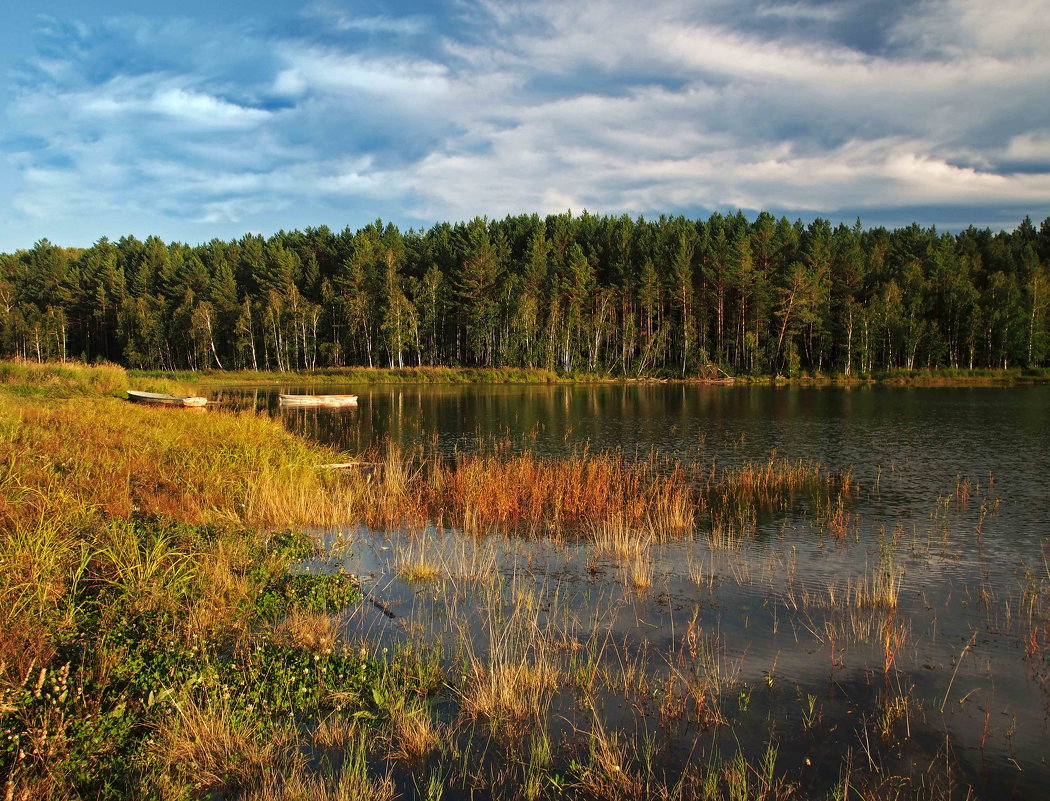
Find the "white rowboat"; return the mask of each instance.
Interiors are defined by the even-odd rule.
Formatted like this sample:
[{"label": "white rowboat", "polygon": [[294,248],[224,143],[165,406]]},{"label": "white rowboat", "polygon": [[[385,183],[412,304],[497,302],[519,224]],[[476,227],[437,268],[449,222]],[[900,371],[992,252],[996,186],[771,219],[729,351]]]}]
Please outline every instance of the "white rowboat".
[{"label": "white rowboat", "polygon": [[207,405],[207,399],[203,397],[190,397],[131,390],[126,390],[129,400],[138,403],[178,407],[202,407]]},{"label": "white rowboat", "polygon": [[279,405],[286,406],[323,406],[334,407],[356,405],[358,400],[358,395],[317,395],[295,394],[278,394]]}]

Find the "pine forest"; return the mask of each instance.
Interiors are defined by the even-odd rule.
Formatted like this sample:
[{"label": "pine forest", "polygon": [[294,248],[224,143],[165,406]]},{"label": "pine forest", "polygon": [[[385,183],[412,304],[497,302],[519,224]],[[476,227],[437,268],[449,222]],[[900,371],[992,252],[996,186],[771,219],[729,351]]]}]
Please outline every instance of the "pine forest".
[{"label": "pine forest", "polygon": [[1038,367],[1050,359],[1050,218],[1037,227],[1027,218],[1011,233],[971,227],[955,235],[914,225],[894,230],[787,220],[763,212],[755,218],[716,213],[704,221],[671,216],[654,219],[569,214],[439,224],[406,232],[379,220],[355,232],[324,227],[189,246],[156,238],[101,239],[89,248],[62,248],[42,239],[30,249],[0,256],[0,348],[4,356],[43,361],[60,359],[109,360],[132,368],[299,370],[325,367],[443,365],[545,368],[563,373],[591,372],[622,376],[798,375],[806,372],[858,376],[885,369]]}]

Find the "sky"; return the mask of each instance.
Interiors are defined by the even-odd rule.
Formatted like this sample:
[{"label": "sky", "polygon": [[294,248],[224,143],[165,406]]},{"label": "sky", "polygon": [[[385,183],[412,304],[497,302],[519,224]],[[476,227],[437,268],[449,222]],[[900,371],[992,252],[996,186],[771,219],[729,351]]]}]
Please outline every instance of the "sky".
[{"label": "sky", "polygon": [[894,227],[916,221],[950,231],[973,226],[1012,229],[1027,214],[1038,223],[1050,213],[1050,21],[1044,0],[786,0],[600,0],[429,0],[280,2],[268,0],[6,0],[0,7],[0,251],[29,247],[41,237],[71,247],[131,234],[193,243],[312,226],[357,228],[379,217],[407,229],[482,216],[560,212],[705,217],[714,210],[773,213]]}]

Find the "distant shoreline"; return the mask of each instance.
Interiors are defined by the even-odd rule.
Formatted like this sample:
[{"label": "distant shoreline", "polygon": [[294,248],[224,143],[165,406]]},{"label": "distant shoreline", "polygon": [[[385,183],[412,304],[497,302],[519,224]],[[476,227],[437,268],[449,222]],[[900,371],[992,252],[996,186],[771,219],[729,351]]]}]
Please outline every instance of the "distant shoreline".
[{"label": "distant shoreline", "polygon": [[427,384],[441,385],[462,384],[657,384],[661,383],[719,385],[820,386],[858,386],[879,384],[893,386],[985,386],[1050,383],[1050,368],[1029,369],[1015,368],[1000,370],[978,369],[972,370],[944,369],[875,371],[847,376],[840,374],[808,373],[796,376],[702,375],[681,377],[664,375],[624,376],[605,373],[579,372],[563,374],[543,369],[513,368],[464,368],[439,366],[435,367],[375,368],[324,368],[302,371],[144,371],[128,370],[130,376],[173,380],[196,385],[233,384],[264,385],[291,382],[321,384]]}]

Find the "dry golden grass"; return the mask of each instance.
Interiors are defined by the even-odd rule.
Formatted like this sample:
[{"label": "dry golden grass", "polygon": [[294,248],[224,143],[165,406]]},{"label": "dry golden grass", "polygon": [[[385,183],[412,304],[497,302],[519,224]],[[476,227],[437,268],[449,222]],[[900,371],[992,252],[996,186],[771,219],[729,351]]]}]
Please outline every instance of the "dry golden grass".
[{"label": "dry golden grass", "polygon": [[406,544],[399,548],[393,560],[393,568],[397,575],[409,582],[421,582],[435,580],[448,572],[438,561],[433,553],[427,551],[426,544],[422,538],[414,538]]},{"label": "dry golden grass", "polygon": [[156,756],[171,787],[188,785],[210,793],[243,794],[273,786],[301,765],[301,757],[297,751],[295,733],[288,730],[271,728],[265,731],[238,721],[232,710],[221,700],[204,705],[186,697],[177,707],[177,713],[159,733]]},{"label": "dry golden grass", "polygon": [[[180,729],[166,730],[161,745],[175,745],[175,754],[167,757],[168,774],[158,787],[162,799],[174,801],[190,797],[233,798],[250,801],[393,801],[398,795],[390,775],[372,777],[367,766],[367,747],[365,734],[352,723],[325,721],[318,728],[318,732],[330,723],[328,746],[341,751],[337,769],[319,773],[312,771],[294,749],[292,733],[282,732],[269,742],[257,731],[241,731],[222,718],[229,713],[219,710],[210,713],[191,707],[193,720],[183,716]],[[175,755],[191,761],[175,762]]]},{"label": "dry golden grass", "polygon": [[485,588],[490,595],[487,615],[483,622],[489,644],[487,650],[475,650],[475,640],[466,640],[465,677],[458,691],[461,713],[469,718],[481,718],[487,720],[492,728],[521,733],[528,721],[538,721],[549,707],[561,676],[560,664],[549,619],[541,612],[539,599],[528,591],[512,586],[510,610],[497,611],[499,588]]},{"label": "dry golden grass", "polygon": [[438,464],[434,469],[435,502],[452,521],[468,530],[483,531],[498,527],[554,528],[615,520],[637,528],[655,526],[671,529],[687,526],[693,518],[682,510],[695,509],[696,499],[683,474],[675,469],[664,475],[651,463],[633,464],[616,455],[577,456],[558,460],[547,460],[525,454],[508,457],[497,455],[460,457],[454,464]]},{"label": "dry golden grass", "polygon": [[[858,610],[894,610],[898,607],[904,571],[892,558],[887,558],[871,571],[855,579],[848,579],[842,592],[846,604]],[[840,588],[830,583],[827,589],[829,607],[834,608],[838,601]]]},{"label": "dry golden grass", "polygon": [[627,586],[637,591],[649,590],[653,586],[655,572],[654,563],[647,553],[641,552],[631,558],[624,567],[624,578]]},{"label": "dry golden grass", "polygon": [[556,687],[558,672],[553,662],[543,659],[534,661],[528,657],[523,657],[519,660],[494,659],[486,663],[476,661],[472,663],[461,691],[461,708],[467,716],[485,718],[498,727],[503,724],[519,724],[530,719],[537,720],[549,704],[550,697]]},{"label": "dry golden grass", "polygon": [[311,776],[300,770],[284,779],[247,793],[243,797],[244,801],[394,801],[398,796],[395,784],[389,776],[372,777],[365,771],[345,767],[338,774],[327,776]]},{"label": "dry golden grass", "polygon": [[591,528],[591,536],[595,545],[595,550],[598,554],[610,556],[622,560],[632,560],[638,558],[647,551],[653,539],[651,534],[636,531],[618,521],[604,521]]},{"label": "dry golden grass", "polygon": [[582,770],[578,780],[578,787],[586,797],[615,800],[620,799],[626,800],[642,799],[645,795],[645,785],[642,779],[632,767],[630,755],[632,750],[618,732],[607,732],[596,718],[588,740],[590,760]]},{"label": "dry golden grass", "polygon": [[355,720],[339,713],[333,713],[319,722],[313,733],[313,742],[315,746],[326,749],[344,749],[357,733],[358,728]]},{"label": "dry golden grass", "polygon": [[[70,600],[88,585],[115,590],[128,612],[166,612],[177,606],[190,610],[185,618],[188,630],[200,633],[237,628],[251,594],[246,567],[259,561],[260,534],[248,533],[248,527],[302,526],[347,519],[356,478],[327,475],[315,465],[335,459],[331,452],[296,439],[275,422],[252,415],[197,414],[143,407],[97,393],[127,386],[122,369],[0,363],[0,606],[0,683],[13,681],[29,662],[47,662],[76,605]],[[212,525],[231,532],[206,543],[191,541],[186,533],[156,534],[175,524]]]},{"label": "dry golden grass", "polygon": [[339,622],[333,615],[304,612],[296,609],[279,623],[275,632],[275,642],[321,654],[333,654],[340,630]]},{"label": "dry golden grass", "polygon": [[389,720],[387,724],[387,734],[389,746],[388,754],[394,759],[407,760],[418,760],[437,750],[441,743],[441,728],[435,724],[425,704],[417,702],[411,702],[401,698],[389,711]]},{"label": "dry golden grass", "polygon": [[[204,552],[199,562],[197,572],[199,579],[195,594],[188,601],[186,634],[206,637],[216,632],[229,634],[243,631],[246,624],[245,613],[253,597],[252,583],[247,575],[249,567],[258,565],[259,556],[252,553],[252,537],[242,533],[235,533],[221,538]],[[278,564],[263,566],[271,574],[281,569]]]},{"label": "dry golden grass", "polygon": [[[108,518],[156,517],[185,523],[231,523],[243,525],[311,525],[346,519],[347,511],[338,488],[342,483],[315,467],[335,455],[297,440],[275,422],[252,415],[212,414],[188,415],[175,410],[140,407],[110,398],[92,398],[27,406],[0,399],[0,418],[4,418],[7,437],[0,437],[0,481],[5,476],[20,498],[6,497],[0,509],[0,518],[27,520],[44,512],[50,517],[60,504],[68,505],[71,498],[84,515],[95,513]],[[53,492],[58,482],[64,491]]]},{"label": "dry golden grass", "polygon": [[18,359],[0,362],[0,384],[19,387],[24,390],[51,397],[90,394],[98,394],[121,391],[129,387],[127,375],[122,367],[114,364],[103,364],[91,366],[73,362],[63,363],[40,363]]}]

